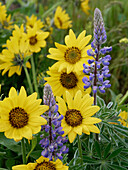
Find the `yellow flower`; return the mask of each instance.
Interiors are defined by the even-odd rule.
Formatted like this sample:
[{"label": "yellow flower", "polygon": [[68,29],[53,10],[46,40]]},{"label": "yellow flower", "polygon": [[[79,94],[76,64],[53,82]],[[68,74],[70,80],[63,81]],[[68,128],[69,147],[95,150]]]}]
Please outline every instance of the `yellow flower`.
[{"label": "yellow flower", "polygon": [[[88,135],[92,132],[96,133],[100,133],[100,130],[93,124],[101,122],[101,120],[97,118],[93,117],[90,116],[94,115],[100,108],[97,106],[92,106],[94,98],[87,94],[83,96],[82,97],[82,93],[79,89],[79,91],[77,91],[74,98],[72,96],[67,90],[66,93],[66,103],[65,102],[63,99],[57,96],[57,98],[56,98],[58,102],[59,110],[58,110],[64,117],[62,121],[61,125],[63,128],[64,133],[63,136],[68,135],[68,136],[70,143],[72,143],[76,137],[77,133],[78,135],[82,135],[82,132]],[[67,106],[66,104],[67,103]]]},{"label": "yellow flower", "polygon": [[10,90],[9,93],[9,97],[6,98],[2,101],[0,101],[0,117],[1,115],[0,124],[0,132],[5,132],[5,136],[8,138],[12,139],[12,138],[16,141],[18,141],[22,139],[24,137],[28,139],[32,139],[32,134],[34,134],[38,133],[41,129],[41,125],[45,125],[47,122],[44,118],[40,116],[43,113],[47,110],[48,110],[48,106],[44,105],[40,105],[40,104],[42,100],[40,99],[35,99],[37,98],[37,94],[36,92],[32,94],[27,97],[27,95],[24,87],[22,86],[18,95],[16,90],[13,86]]},{"label": "yellow flower", "polygon": [[49,77],[45,77],[44,80],[46,80],[48,84],[52,87],[53,92],[55,96],[60,96],[64,95],[64,99],[65,97],[65,92],[68,91],[70,92],[73,97],[77,91],[80,90],[82,91],[82,94],[90,93],[91,92],[91,88],[88,88],[85,92],[83,87],[84,85],[84,83],[82,81],[83,76],[85,76],[85,74],[81,71],[79,75],[75,72],[73,71],[69,73],[67,73],[66,69],[65,69],[60,72],[58,72],[58,67],[60,67],[56,65],[58,65],[57,63],[55,64],[50,68],[49,67],[49,71],[47,71],[47,74],[51,76]]},{"label": "yellow flower", "polygon": [[123,43],[127,44],[128,42],[128,37],[127,39],[126,37],[121,39],[120,38],[119,43]]},{"label": "yellow flower", "polygon": [[57,28],[62,29],[67,29],[73,26],[72,25],[71,23],[73,22],[71,21],[69,16],[64,9],[63,11],[62,8],[59,6],[58,6],[55,13],[54,19],[54,23]]},{"label": "yellow flower", "polygon": [[122,111],[119,115],[121,118],[117,121],[120,121],[122,125],[128,127],[128,112],[124,111]]},{"label": "yellow flower", "polygon": [[35,163],[29,163],[26,165],[17,165],[12,167],[12,170],[68,170],[68,166],[62,165],[64,164],[60,161],[62,160],[57,159],[55,162],[51,161],[49,161],[49,158],[46,158],[42,156],[41,157],[37,159]]},{"label": "yellow flower", "polygon": [[27,33],[27,38],[29,42],[29,50],[32,52],[36,52],[36,53],[40,51],[41,49],[41,47],[45,47],[46,45],[46,41],[44,40],[48,37],[49,33],[49,32],[38,31],[37,28],[36,24],[33,28],[29,27],[28,26]]},{"label": "yellow flower", "polygon": [[[1,59],[2,63],[0,63],[0,70],[3,70],[2,75],[4,75],[8,70],[8,76],[11,77],[14,73],[18,73],[16,74],[21,75],[22,68],[24,60],[26,57],[31,55],[31,54],[28,50],[28,43],[24,37],[22,37],[19,41],[19,37],[17,38],[18,37],[15,37],[11,38],[11,40],[8,40],[6,45],[8,49],[4,49],[2,52],[2,55],[0,55],[0,61]],[[31,66],[29,62],[28,61],[25,63],[26,67],[31,68]]]},{"label": "yellow flower", "polygon": [[87,50],[91,48],[91,46],[89,45],[87,45],[91,38],[91,35],[85,36],[86,31],[81,32],[79,36],[78,35],[77,39],[73,31],[70,28],[69,33],[70,34],[65,37],[65,41],[66,45],[62,45],[57,43],[55,43],[55,46],[58,48],[50,48],[49,51],[51,54],[46,57],[56,60],[60,60],[58,61],[60,65],[59,68],[59,72],[63,70],[65,67],[67,70],[68,75],[71,71],[77,72],[77,73],[82,70],[83,70],[83,63],[84,63],[88,64],[87,60],[91,58],[91,57],[87,55]]},{"label": "yellow flower", "polygon": [[90,8],[88,4],[89,2],[89,0],[81,0],[81,7],[84,13],[85,12],[88,16],[89,14],[88,10],[90,10]]},{"label": "yellow flower", "polygon": [[33,15],[30,17],[26,16],[26,20],[27,20],[26,24],[27,28],[28,26],[32,28],[34,27],[35,24],[37,26],[37,30],[39,30],[44,26],[42,21],[39,19],[37,19],[37,16]]}]

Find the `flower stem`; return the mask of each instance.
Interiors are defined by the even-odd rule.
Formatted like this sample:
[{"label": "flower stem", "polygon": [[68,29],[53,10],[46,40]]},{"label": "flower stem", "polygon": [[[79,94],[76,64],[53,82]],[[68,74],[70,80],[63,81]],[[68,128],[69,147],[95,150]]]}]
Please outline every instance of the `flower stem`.
[{"label": "flower stem", "polygon": [[79,155],[81,159],[81,165],[83,165],[83,161],[82,148],[80,139],[79,135],[77,135],[78,147]]},{"label": "flower stem", "polygon": [[37,93],[38,94],[38,98],[40,98],[38,88],[36,77],[36,73],[35,69],[34,58],[33,57],[34,53],[31,58],[32,71],[33,77],[34,86],[35,90]]},{"label": "flower stem", "polygon": [[30,77],[26,66],[24,65],[23,65],[27,79],[30,90],[30,93],[33,93],[33,89]]},{"label": "flower stem", "polygon": [[122,98],[119,104],[120,105],[121,105],[125,102],[128,97],[128,90],[126,93]]},{"label": "flower stem", "polygon": [[21,143],[22,156],[23,164],[24,164],[28,163],[26,161],[26,151],[24,138],[22,138]]}]

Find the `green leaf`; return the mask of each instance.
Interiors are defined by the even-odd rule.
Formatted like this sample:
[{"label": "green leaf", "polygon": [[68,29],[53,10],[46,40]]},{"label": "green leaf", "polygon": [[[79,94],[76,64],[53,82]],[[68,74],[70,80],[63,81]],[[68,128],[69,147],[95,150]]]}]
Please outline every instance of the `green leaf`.
[{"label": "green leaf", "polygon": [[117,165],[113,164],[112,165],[108,164],[108,166],[114,170],[127,170],[127,168]]},{"label": "green leaf", "polygon": [[0,144],[1,144],[11,150],[20,154],[21,152],[21,147],[18,143],[17,141],[16,143],[13,139],[9,139],[4,136],[4,133],[0,133]]},{"label": "green leaf", "polygon": [[0,152],[0,156],[2,156],[6,154],[6,152]]},{"label": "green leaf", "polygon": [[101,151],[99,143],[96,141],[95,140],[94,146],[95,144],[95,149],[99,157],[101,158]]},{"label": "green leaf", "polygon": [[114,130],[115,130],[122,135],[128,137],[128,128],[121,125],[112,125],[114,126]]},{"label": "green leaf", "polygon": [[109,160],[117,156],[118,155],[119,155],[122,150],[122,148],[120,148],[116,150],[111,153],[107,158],[107,160]]},{"label": "green leaf", "polygon": [[111,147],[111,143],[109,143],[105,149],[104,154],[104,160],[108,155],[108,154],[110,151]]},{"label": "green leaf", "polygon": [[41,154],[42,150],[35,150],[37,151],[33,151],[30,155],[32,158],[37,159],[41,156]]},{"label": "green leaf", "polygon": [[27,155],[26,158],[28,161],[28,158],[36,146],[37,144],[37,138],[35,136],[32,140],[32,146],[30,151]]},{"label": "green leaf", "polygon": [[103,99],[98,96],[97,97],[97,105],[101,107],[105,107],[106,105]]},{"label": "green leaf", "polygon": [[109,102],[107,106],[107,108],[109,108],[110,109],[113,104],[113,102]]},{"label": "green leaf", "polygon": [[95,163],[99,164],[99,162],[98,161],[87,156],[83,156],[83,158],[84,162],[89,163]]},{"label": "green leaf", "polygon": [[6,170],[8,169],[3,168],[0,168],[0,170]]}]

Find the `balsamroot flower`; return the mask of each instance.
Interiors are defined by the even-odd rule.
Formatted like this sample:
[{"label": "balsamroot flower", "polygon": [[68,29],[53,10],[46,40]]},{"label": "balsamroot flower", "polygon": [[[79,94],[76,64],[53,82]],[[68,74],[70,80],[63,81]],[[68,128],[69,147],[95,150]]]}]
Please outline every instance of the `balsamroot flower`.
[{"label": "balsamroot flower", "polygon": [[63,159],[63,157],[62,155],[68,152],[69,149],[64,145],[63,144],[68,141],[66,138],[61,136],[64,132],[62,131],[61,122],[62,118],[63,120],[63,116],[58,114],[58,107],[56,104],[51,88],[49,84],[46,84],[44,88],[44,104],[49,106],[49,110],[42,116],[47,120],[48,124],[44,126],[43,126],[42,130],[45,130],[45,136],[43,135],[40,136],[43,138],[40,142],[40,143],[43,148],[43,150],[41,154],[45,157],[49,158],[51,160],[55,159],[55,160],[59,158],[59,159]]},{"label": "balsamroot flower", "polygon": [[92,132],[96,133],[100,133],[99,129],[93,124],[101,122],[101,119],[96,118],[94,117],[90,117],[93,116],[100,108],[97,106],[92,106],[94,98],[89,96],[89,94],[82,96],[82,92],[80,90],[78,91],[77,91],[74,98],[72,96],[67,90],[66,93],[66,102],[61,98],[57,96],[57,99],[59,108],[58,110],[64,117],[62,121],[61,125],[63,128],[64,133],[63,136],[68,135],[68,136],[70,143],[72,143],[76,137],[77,134],[82,136],[82,132],[88,135]]},{"label": "balsamroot flower", "polygon": [[120,121],[122,125],[128,127],[128,112],[124,111],[121,111],[120,115],[119,113],[120,119],[117,121]]},{"label": "balsamroot flower", "polygon": [[35,163],[29,163],[26,165],[17,165],[12,167],[12,170],[68,170],[68,166],[62,164],[64,163],[60,162],[62,161],[58,159],[54,162],[55,161],[49,161],[49,159],[42,156],[41,157],[37,159]]},{"label": "balsamroot flower", "polygon": [[7,138],[14,139],[15,141],[19,141],[20,140],[24,137],[27,139],[32,139],[32,134],[34,134],[38,133],[41,129],[41,125],[45,125],[47,122],[44,118],[40,116],[43,113],[47,110],[48,110],[49,107],[45,105],[40,105],[40,104],[42,100],[40,99],[35,99],[37,98],[37,94],[36,92],[32,94],[27,97],[27,95],[24,87],[22,86],[20,90],[19,94],[17,94],[16,88],[12,87],[9,92],[9,97],[6,98],[2,101],[0,101],[0,118],[1,116],[0,123],[0,132],[4,132],[4,133]]},{"label": "balsamroot flower", "polygon": [[58,48],[51,48],[49,49],[50,55],[47,56],[47,57],[55,60],[59,60],[58,62],[59,68],[59,72],[66,68],[67,70],[67,74],[68,74],[73,71],[77,73],[81,70],[82,70],[83,64],[85,61],[87,64],[87,60],[93,58],[87,55],[87,50],[91,48],[91,46],[86,44],[90,43],[89,42],[91,38],[91,35],[85,36],[86,31],[83,31],[76,39],[76,37],[73,31],[70,28],[69,32],[69,36],[68,34],[65,38],[65,41],[66,45],[62,45],[57,43],[55,43],[55,46]]},{"label": "balsamroot flower", "polygon": [[36,25],[38,30],[39,30],[44,26],[42,21],[39,19],[37,19],[37,16],[33,15],[30,17],[26,16],[27,23],[26,21],[26,27],[30,27],[33,28],[34,26],[35,25]]},{"label": "balsamroot flower", "polygon": [[41,47],[45,47],[46,45],[46,41],[44,40],[48,37],[49,33],[50,32],[45,32],[41,30],[38,30],[37,25],[33,25],[35,26],[33,28],[29,27],[28,26],[27,33],[27,40],[29,41],[29,45],[28,47],[31,52],[36,52],[36,53],[40,51],[41,49]]},{"label": "balsamroot flower", "polygon": [[89,14],[89,12],[90,8],[88,4],[89,2],[89,0],[81,0],[81,7],[84,13],[85,12],[88,16]]},{"label": "balsamroot flower", "polygon": [[64,10],[59,6],[58,6],[55,13],[54,18],[54,23],[57,28],[62,29],[67,29],[73,26],[72,25],[71,23],[73,22],[71,21],[69,15],[67,14],[65,10]]},{"label": "balsamroot flower", "polygon": [[81,71],[78,75],[77,73],[73,71],[69,73],[67,73],[66,69],[61,70],[63,71],[58,72],[59,66],[58,64],[54,64],[51,68],[50,67],[48,72],[47,70],[47,74],[51,76],[49,77],[45,77],[44,80],[46,80],[48,84],[50,84],[52,88],[53,92],[55,96],[60,96],[64,95],[65,97],[65,92],[68,91],[74,96],[77,91],[80,90],[81,90],[83,94],[89,93],[91,92],[91,88],[86,89],[86,92],[83,88],[84,82],[83,84],[82,79],[84,75],[85,74]]}]

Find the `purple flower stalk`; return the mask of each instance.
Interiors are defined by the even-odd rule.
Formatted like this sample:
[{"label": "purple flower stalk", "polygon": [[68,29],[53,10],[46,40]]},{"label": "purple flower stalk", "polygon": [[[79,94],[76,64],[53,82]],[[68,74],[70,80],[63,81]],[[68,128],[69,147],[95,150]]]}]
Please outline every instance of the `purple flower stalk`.
[{"label": "purple flower stalk", "polygon": [[[98,90],[102,93],[105,93],[105,88],[109,88],[111,85],[109,80],[103,80],[111,76],[110,72],[109,74],[109,70],[108,66],[110,63],[111,57],[110,55],[106,55],[106,53],[110,52],[112,49],[112,47],[100,47],[106,42],[107,38],[106,33],[102,16],[101,12],[97,7],[94,12],[94,39],[91,44],[91,46],[92,48],[87,51],[87,54],[92,57],[94,58],[90,60],[88,60],[88,65],[84,64],[83,63],[84,70],[82,71],[86,74],[89,74],[89,79],[88,79],[84,77],[83,80],[84,84],[85,84],[84,88],[86,89],[91,86],[92,86],[93,91],[94,95],[94,105],[96,105],[96,94]],[[104,55],[106,56],[103,56]]]},{"label": "purple flower stalk", "polygon": [[58,110],[58,105],[56,104],[54,96],[51,88],[49,84],[46,84],[44,88],[44,97],[43,95],[44,104],[49,106],[49,110],[42,115],[47,121],[48,122],[47,125],[43,126],[42,127],[42,131],[45,131],[45,135],[42,134],[41,137],[42,138],[40,141],[41,146],[43,149],[42,153],[40,154],[43,156],[50,159],[51,160],[55,159],[55,160],[59,158],[59,159],[63,159],[63,154],[68,153],[69,148],[67,148],[64,144],[69,140],[65,137],[60,136],[65,133],[64,132],[63,130],[62,132],[61,121],[63,119],[63,115],[59,115]]}]

